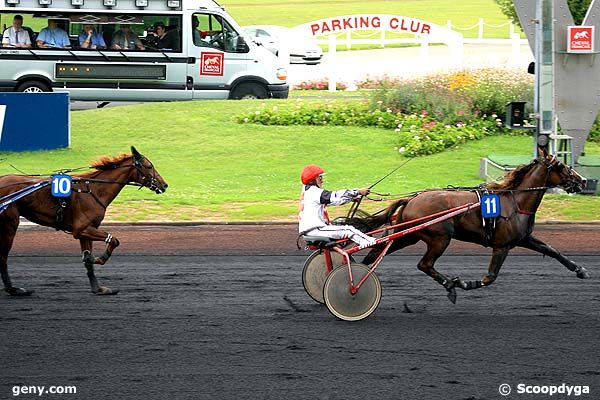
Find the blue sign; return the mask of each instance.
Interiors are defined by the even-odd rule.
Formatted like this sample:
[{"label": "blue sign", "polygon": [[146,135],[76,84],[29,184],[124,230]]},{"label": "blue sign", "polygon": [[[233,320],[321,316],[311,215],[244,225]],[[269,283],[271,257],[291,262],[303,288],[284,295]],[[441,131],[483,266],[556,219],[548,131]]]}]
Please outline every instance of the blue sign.
[{"label": "blue sign", "polygon": [[51,192],[52,196],[56,197],[61,198],[69,197],[71,195],[72,181],[69,175],[58,174],[60,175],[53,175],[51,178]]},{"label": "blue sign", "polygon": [[481,197],[481,210],[483,218],[494,218],[499,217],[501,213],[500,198],[497,194],[486,194]]},{"label": "blue sign", "polygon": [[69,93],[0,93],[0,151],[20,151],[43,150],[69,147],[70,142],[69,105]]}]

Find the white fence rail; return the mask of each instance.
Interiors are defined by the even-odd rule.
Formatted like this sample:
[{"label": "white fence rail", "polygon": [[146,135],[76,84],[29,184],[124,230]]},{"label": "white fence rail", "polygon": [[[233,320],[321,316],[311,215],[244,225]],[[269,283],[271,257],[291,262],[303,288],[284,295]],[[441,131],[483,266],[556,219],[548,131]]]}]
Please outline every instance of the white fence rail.
[{"label": "white fence rail", "polygon": [[[487,42],[485,43],[506,43],[507,40],[514,40],[516,35],[520,38],[515,29],[515,25],[511,22],[495,25],[485,23],[484,18],[480,18],[477,24],[467,27],[462,27],[452,24],[451,20],[447,21],[446,27],[460,33],[471,31],[477,28],[477,38],[465,38],[462,42],[467,43]],[[337,38],[338,45],[345,45],[346,49],[352,49],[352,45],[359,45],[363,44],[370,45],[377,45],[383,48],[391,44],[409,44],[420,43],[420,40],[415,38],[390,38],[385,29],[363,34],[359,32],[346,32],[343,38]],[[506,26],[508,28],[506,36],[492,39],[484,39],[484,27],[493,28],[501,28]],[[327,45],[331,42],[327,39],[316,40],[318,44]]]},{"label": "white fence rail", "polygon": [[[512,39],[515,33],[515,25],[511,21],[501,24],[496,25],[490,24],[485,23],[484,18],[480,18],[477,23],[469,27],[460,27],[452,24],[452,20],[448,20],[446,25],[448,29],[451,29],[457,31],[464,31],[462,32],[470,31],[476,28],[478,29],[478,34],[476,39],[465,39],[468,40],[484,40],[484,27],[495,28],[501,28],[508,25],[508,30],[507,35],[504,39]],[[501,37],[497,39],[502,39]]]},{"label": "white fence rail", "polygon": [[[320,40],[319,43],[323,44],[327,44],[328,50],[327,54],[328,58],[328,64],[330,68],[328,76],[328,89],[335,92],[339,76],[339,67],[336,62],[336,54],[338,45],[346,43],[345,37],[340,40],[334,35],[330,35],[327,40]],[[509,65],[513,67],[517,67],[522,63],[521,46],[528,43],[526,39],[521,39],[519,34],[514,33],[512,39],[482,39],[479,43],[498,44],[505,44],[510,43],[511,49],[511,53]],[[445,62],[446,67],[452,69],[459,69],[464,67],[464,43],[475,43],[463,39],[463,41],[448,45],[449,52]],[[416,38],[392,39],[386,40],[386,44],[393,43],[413,43],[419,45],[419,60],[414,60],[424,66],[427,66],[430,58],[430,44],[426,38]],[[379,38],[377,39],[361,39],[358,41],[353,39],[353,43],[375,44],[379,43]],[[344,33],[339,36],[346,36]]]},{"label": "white fence rail", "polygon": [[[350,50],[354,45],[362,44],[373,45],[384,48],[393,44],[413,44],[419,47],[418,53],[413,52],[411,63],[420,65],[420,71],[428,70],[433,66],[430,61],[432,53],[436,53],[439,59],[440,49],[444,48],[443,65],[444,69],[459,69],[464,68],[465,53],[464,48],[465,43],[499,44],[510,45],[510,65],[517,67],[521,61],[521,46],[528,41],[521,38],[520,34],[516,33],[514,25],[510,22],[498,25],[486,24],[483,18],[479,19],[478,23],[470,27],[461,27],[453,25],[449,20],[445,26],[408,17],[383,14],[361,14],[331,17],[306,23],[293,28],[299,36],[305,35],[317,39],[317,43],[328,48],[326,64],[328,70],[329,90],[334,91],[338,80],[342,74],[348,74],[344,70],[348,66],[340,66],[336,61],[336,54],[338,47],[345,47]],[[489,39],[484,39],[485,27],[497,28],[508,27],[507,38]],[[477,37],[465,39],[463,31],[473,30],[477,28]],[[430,44],[442,44],[446,46],[437,46],[432,50]],[[286,53],[283,60],[290,60]],[[412,38],[407,36],[398,34],[412,34]]]}]

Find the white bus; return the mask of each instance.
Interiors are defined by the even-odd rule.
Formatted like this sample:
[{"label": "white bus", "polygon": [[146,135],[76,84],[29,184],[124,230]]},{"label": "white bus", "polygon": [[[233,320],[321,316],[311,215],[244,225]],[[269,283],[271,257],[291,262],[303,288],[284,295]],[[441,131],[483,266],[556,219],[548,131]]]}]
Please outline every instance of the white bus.
[{"label": "white bus", "polygon": [[287,70],[273,54],[250,40],[236,22],[213,0],[0,0],[0,25],[3,33],[0,51],[0,91],[33,92],[68,91],[72,100],[95,101],[154,101],[241,98],[288,98]]}]

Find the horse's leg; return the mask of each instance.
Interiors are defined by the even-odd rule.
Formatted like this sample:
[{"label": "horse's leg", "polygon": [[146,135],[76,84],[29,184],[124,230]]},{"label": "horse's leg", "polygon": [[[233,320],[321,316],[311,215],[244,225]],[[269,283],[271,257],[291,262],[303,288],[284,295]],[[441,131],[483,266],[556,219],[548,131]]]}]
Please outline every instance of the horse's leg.
[{"label": "horse's leg", "polygon": [[444,236],[440,237],[427,237],[423,239],[427,245],[427,251],[417,265],[418,269],[430,276],[438,283],[444,287],[448,292],[447,296],[452,303],[456,303],[456,299],[455,282],[437,271],[434,267],[434,265],[437,260],[444,252],[450,243],[451,239],[449,236]]},{"label": "horse's leg", "polygon": [[507,256],[509,251],[509,247],[504,247],[500,248],[494,248],[491,260],[488,269],[488,274],[483,277],[480,281],[463,281],[457,277],[452,280],[456,285],[464,290],[468,290],[477,289],[482,287],[491,285],[495,281],[497,277],[501,267]]},{"label": "horse's leg", "polygon": [[87,275],[89,279],[92,292],[99,295],[106,295],[117,294],[119,290],[113,290],[105,286],[100,286],[95,275],[94,268],[95,257],[92,254],[92,240],[80,239],[80,244],[83,255],[83,260],[84,264],[87,271]]},{"label": "horse's leg", "polygon": [[[81,240],[96,241],[103,241],[107,244],[104,252],[101,257],[95,257],[93,263],[95,264],[104,265],[108,260],[114,251],[120,244],[119,240],[109,233],[90,226],[82,230],[75,232],[73,232],[73,236],[77,239]],[[91,247],[90,250],[91,253]]]},{"label": "horse's leg", "polygon": [[94,261],[95,264],[104,265],[108,260],[111,256],[113,252],[120,244],[119,240],[115,238],[112,234],[106,232],[98,231],[107,234],[105,241],[106,245],[104,253],[100,257],[96,257]]},{"label": "horse's leg", "polygon": [[15,296],[27,296],[32,294],[34,292],[21,288],[13,287],[8,271],[8,263],[7,265],[8,256],[13,244],[15,235],[19,224],[19,215],[7,215],[12,212],[9,208],[2,217],[2,227],[0,237],[0,273],[4,286],[5,291],[9,294]]},{"label": "horse's leg", "polygon": [[531,235],[529,235],[522,240],[517,245],[540,253],[551,257],[557,260],[569,270],[576,273],[576,276],[581,279],[587,279],[591,277],[588,271],[583,267],[578,265],[565,257],[558,251],[546,243]]}]

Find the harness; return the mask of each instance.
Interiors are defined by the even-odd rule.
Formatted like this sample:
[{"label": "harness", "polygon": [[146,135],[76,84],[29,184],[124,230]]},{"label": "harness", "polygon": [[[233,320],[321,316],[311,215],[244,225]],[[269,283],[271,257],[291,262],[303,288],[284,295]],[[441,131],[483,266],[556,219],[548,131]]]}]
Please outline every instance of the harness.
[{"label": "harness", "polygon": [[[482,216],[482,225],[484,229],[484,242],[486,247],[489,247],[493,241],[495,236],[496,227],[496,223],[499,217],[492,217],[484,218],[480,207],[480,212]],[[475,192],[478,198],[478,200],[481,204],[483,194],[484,195],[494,193],[485,189],[481,189],[477,188]]]},{"label": "harness", "polygon": [[[142,183],[132,182],[123,182],[94,178],[83,178],[75,176],[72,180],[73,184],[84,186],[72,190],[72,192],[83,194],[89,194],[97,204],[101,206],[103,210],[107,210],[108,204],[104,204],[98,196],[92,189],[91,184],[96,183],[113,184],[125,186],[136,186],[140,189],[146,187],[153,191],[158,191],[159,189],[156,169],[149,160],[150,166],[144,166],[145,157],[141,155],[135,155],[132,164],[120,165],[121,166],[114,165],[112,169],[125,168],[133,166],[141,175],[140,179]],[[69,206],[71,202],[71,197],[55,197],[56,202],[53,207],[55,214],[56,230],[66,231],[66,227],[64,223],[66,210]],[[50,181],[32,181],[33,186],[18,191],[6,197],[10,199],[5,208],[11,203],[50,184]],[[77,168],[58,172],[62,173],[78,171],[84,168]],[[7,185],[1,188],[22,184],[23,182]],[[144,169],[151,170],[151,173],[145,173]],[[29,176],[46,176],[44,175],[33,175],[23,174]],[[22,191],[23,195],[19,195]]]},{"label": "harness", "polygon": [[70,198],[56,198],[57,202],[56,207],[55,205],[56,213],[56,224],[55,228],[57,231],[60,230],[65,230],[64,222],[64,218],[65,210],[67,207]]}]

